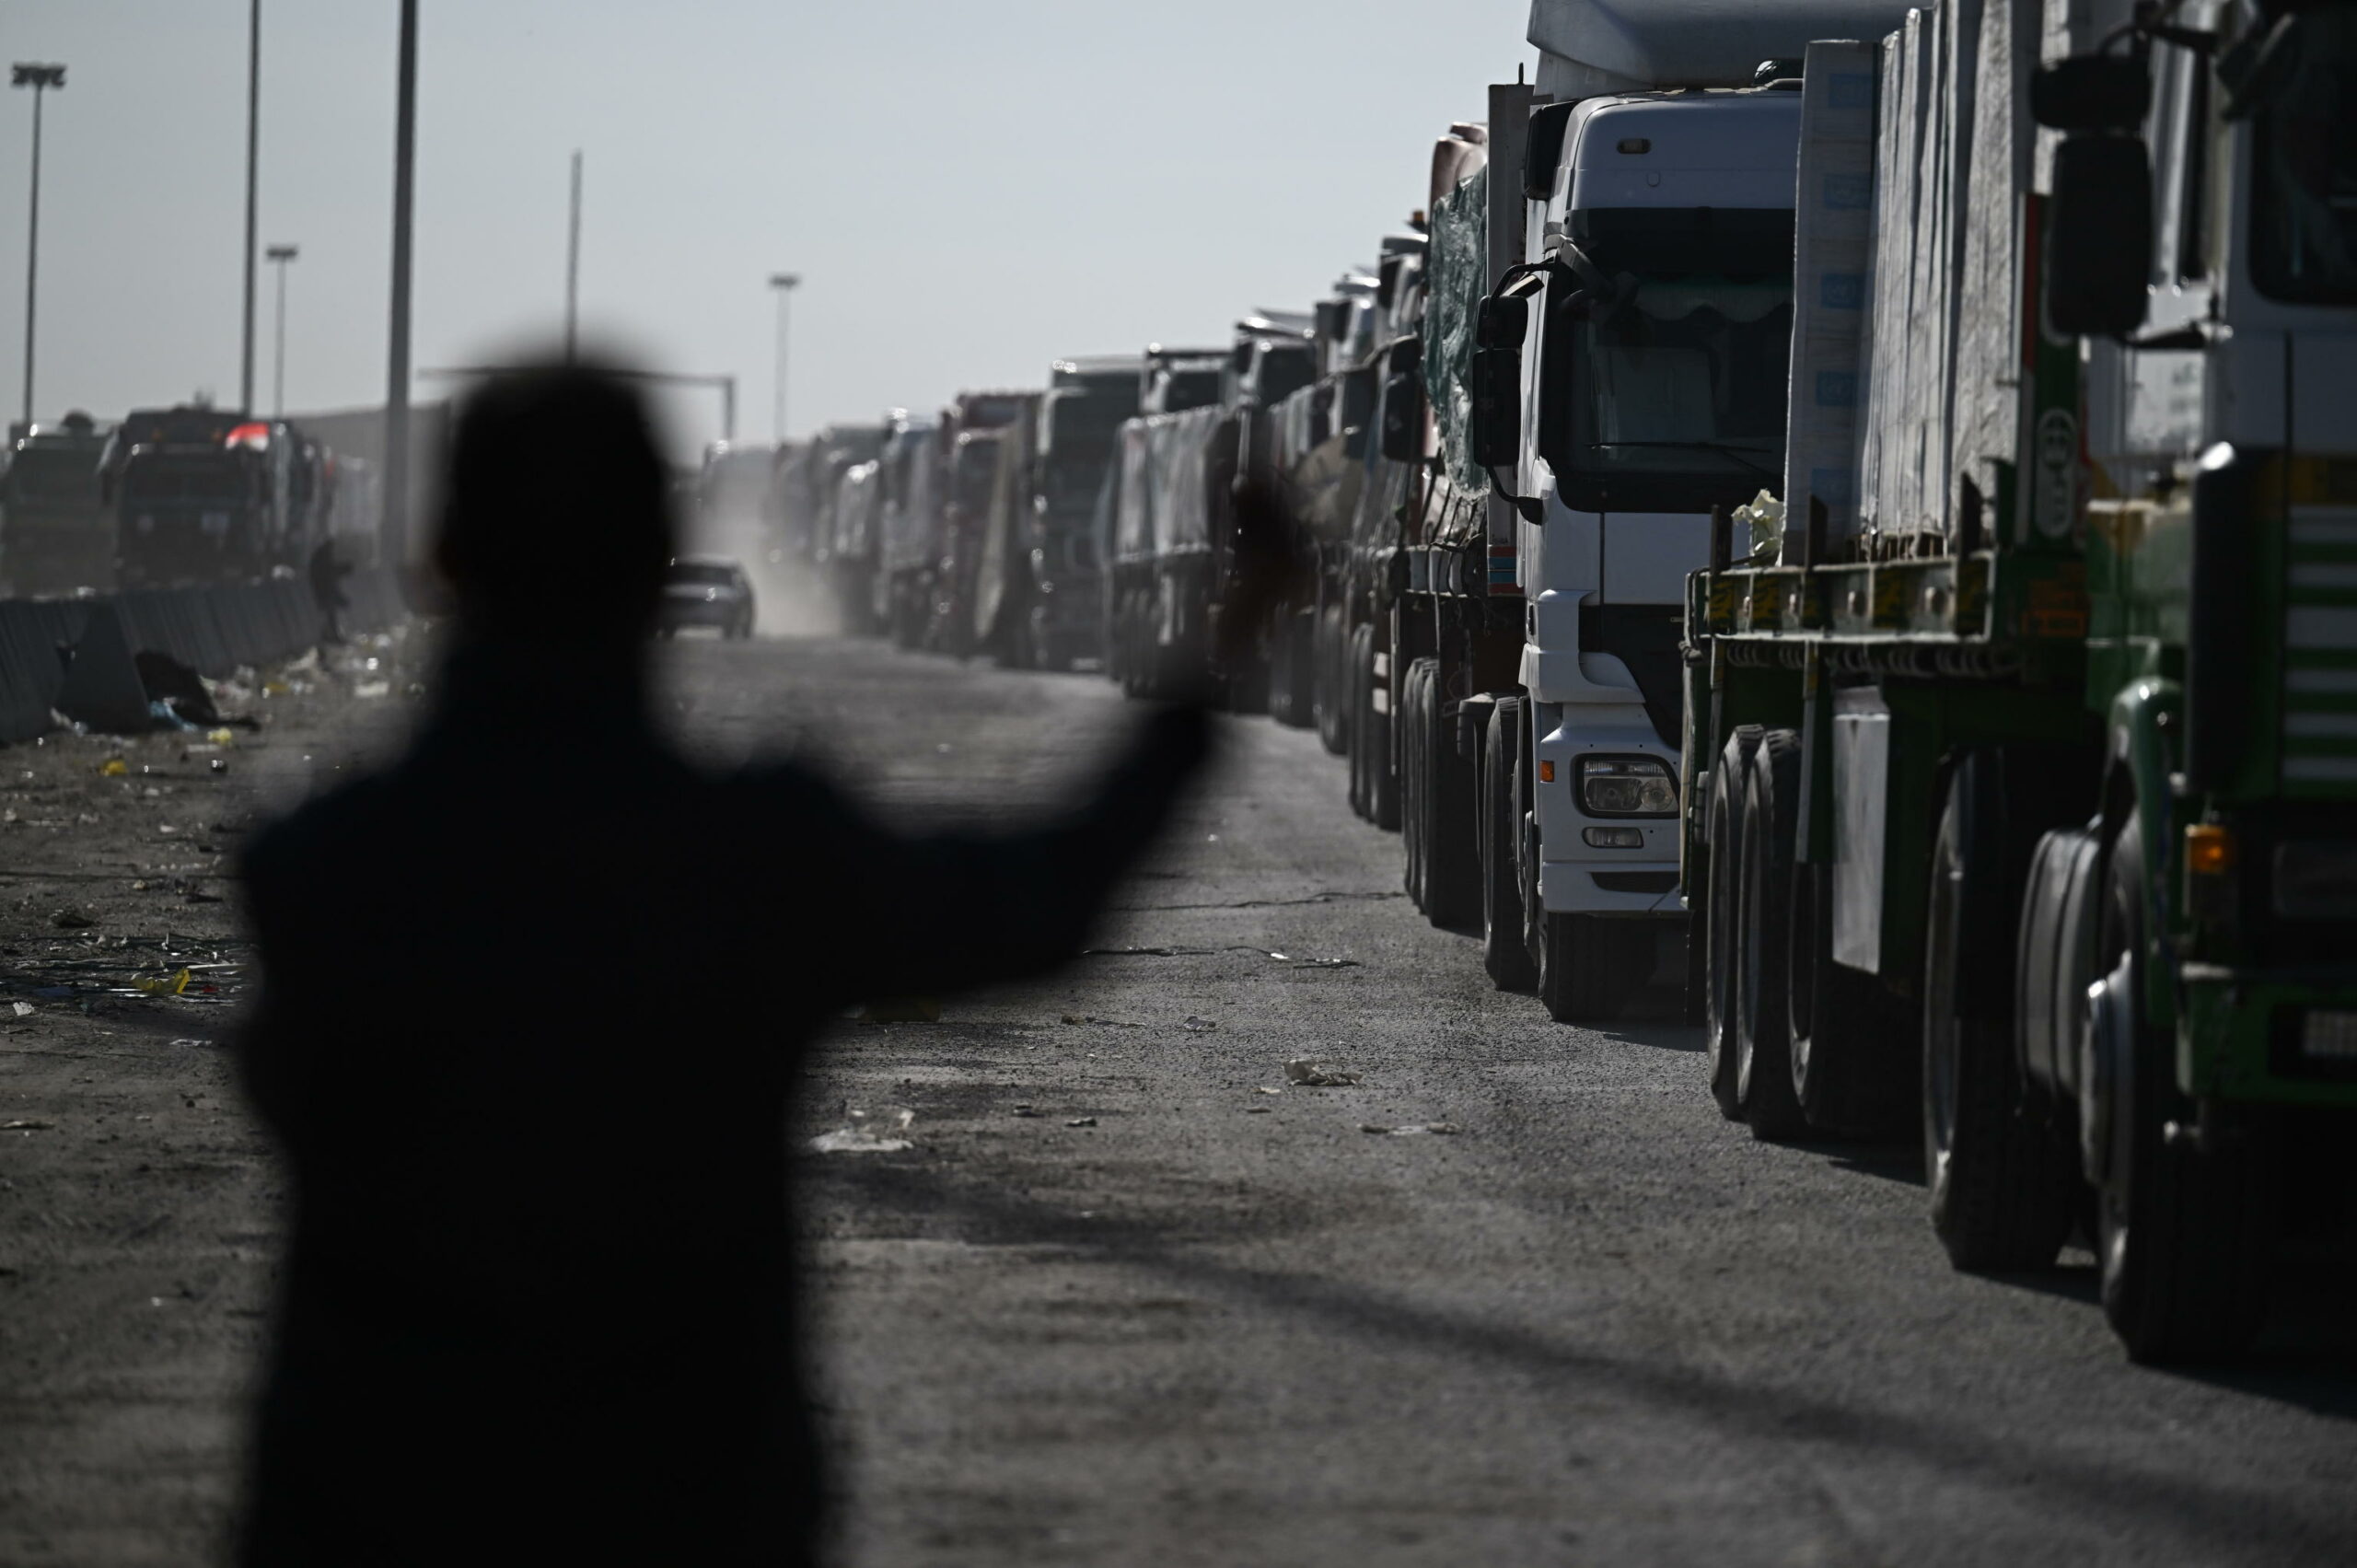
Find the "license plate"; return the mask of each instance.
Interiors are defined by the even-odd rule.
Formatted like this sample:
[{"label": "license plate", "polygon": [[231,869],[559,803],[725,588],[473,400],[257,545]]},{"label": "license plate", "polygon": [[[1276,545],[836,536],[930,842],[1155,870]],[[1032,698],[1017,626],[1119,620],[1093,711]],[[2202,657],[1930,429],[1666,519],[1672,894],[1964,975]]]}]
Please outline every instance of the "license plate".
[{"label": "license plate", "polygon": [[2305,1015],[2302,1032],[2302,1054],[2311,1059],[2328,1061],[2357,1061],[2357,1013],[2339,1011],[2310,1011]]}]

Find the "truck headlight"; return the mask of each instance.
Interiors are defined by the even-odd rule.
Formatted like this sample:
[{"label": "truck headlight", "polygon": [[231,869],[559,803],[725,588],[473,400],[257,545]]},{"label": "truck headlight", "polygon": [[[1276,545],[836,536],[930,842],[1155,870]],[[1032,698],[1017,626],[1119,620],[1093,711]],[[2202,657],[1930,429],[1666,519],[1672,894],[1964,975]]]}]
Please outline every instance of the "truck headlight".
[{"label": "truck headlight", "polygon": [[1578,764],[1577,788],[1580,806],[1589,815],[1614,817],[1640,816],[1674,817],[1678,807],[1676,783],[1663,761],[1648,757],[1582,757]]}]

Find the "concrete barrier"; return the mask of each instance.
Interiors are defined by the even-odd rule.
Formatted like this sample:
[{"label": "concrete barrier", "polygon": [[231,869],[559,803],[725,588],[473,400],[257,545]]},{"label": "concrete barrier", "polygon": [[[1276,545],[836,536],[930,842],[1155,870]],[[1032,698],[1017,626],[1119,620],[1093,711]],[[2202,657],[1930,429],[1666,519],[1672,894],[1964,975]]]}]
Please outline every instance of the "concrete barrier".
[{"label": "concrete barrier", "polygon": [[[99,598],[0,600],[0,744],[29,739],[49,729],[69,664],[65,653],[79,644],[95,607],[103,606],[130,652],[158,652],[213,679],[226,679],[241,667],[262,667],[296,656],[318,644],[327,628],[307,579],[284,578],[257,583],[192,588],[135,590]],[[395,574],[388,571],[354,572],[343,583],[349,606],[339,618],[346,633],[386,631],[409,614]]]}]

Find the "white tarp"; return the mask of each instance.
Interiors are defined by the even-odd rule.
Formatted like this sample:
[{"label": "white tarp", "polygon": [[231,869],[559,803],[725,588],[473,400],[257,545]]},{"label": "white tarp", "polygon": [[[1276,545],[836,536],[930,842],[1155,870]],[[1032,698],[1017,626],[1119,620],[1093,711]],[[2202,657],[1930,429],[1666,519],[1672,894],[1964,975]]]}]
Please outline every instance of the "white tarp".
[{"label": "white tarp", "polygon": [[1864,323],[1873,201],[1876,44],[1827,41],[1807,45],[1796,181],[1796,245],[1785,497],[1788,517],[1805,520],[1812,499],[1825,503],[1829,540],[1846,539],[1859,531],[1854,460],[1861,399],[1861,341]]},{"label": "white tarp", "polygon": [[[1902,0],[1533,0],[1527,37],[1547,58],[1541,65],[1567,66],[1595,75],[1594,92],[1647,86],[1749,86],[1758,64],[1770,58],[1797,58],[1813,39],[1874,38],[1898,25],[1906,9]],[[1553,90],[1543,75],[1540,88]]]},{"label": "white tarp", "polygon": [[[1796,231],[1796,312],[1786,498],[1800,517],[1813,494],[1827,500],[1834,539],[1863,535],[1864,552],[1884,556],[1921,552],[1924,536],[1946,536],[1956,525],[1967,480],[1991,504],[2001,484],[1997,463],[2016,459],[2023,378],[2019,214],[2037,141],[2026,113],[2027,79],[2046,0],[1948,0],[1908,14],[1904,27],[1872,46],[1810,45]],[[1823,396],[1840,389],[1840,321],[1825,306],[1827,276],[1840,274],[1855,215],[1821,199],[1825,177],[1852,169],[1830,102],[1834,82],[1871,60],[1875,76],[1871,208],[1856,354],[1853,514],[1840,505],[1840,477],[1825,471],[1838,448],[1838,418]]]},{"label": "white tarp", "polygon": [[1171,413],[1143,416],[1121,425],[1113,527],[1114,560],[1124,563],[1210,552],[1212,494],[1208,476],[1215,436],[1229,415],[1214,405]]}]

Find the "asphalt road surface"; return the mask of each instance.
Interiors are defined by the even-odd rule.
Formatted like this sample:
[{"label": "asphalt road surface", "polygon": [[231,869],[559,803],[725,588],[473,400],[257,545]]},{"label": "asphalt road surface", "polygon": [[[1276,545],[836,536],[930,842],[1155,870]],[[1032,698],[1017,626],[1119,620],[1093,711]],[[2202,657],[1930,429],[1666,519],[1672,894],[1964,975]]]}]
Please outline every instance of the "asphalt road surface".
[{"label": "asphalt road surface", "polygon": [[[2357,1338],[2333,1281],[2301,1279],[2287,1318],[2246,1367],[2198,1376],[2130,1367],[2103,1327],[2084,1252],[2054,1275],[1997,1282],[1951,1273],[1930,1234],[1911,1151],[1762,1145],[1711,1108],[1698,1039],[1662,992],[1610,1029],[1565,1028],[1485,981],[1473,937],[1431,929],[1399,894],[1399,842],[1351,818],[1341,768],[1309,735],[1247,719],[1224,725],[1228,758],[1084,958],[1051,981],[947,1002],[938,1022],[845,1023],[810,1063],[797,1135],[851,1148],[809,1156],[803,1195],[829,1415],[843,1449],[844,1562],[864,1564],[2344,1563],[2357,1554]],[[185,1562],[217,1553],[277,1225],[275,1174],[214,1047],[239,995],[235,903],[206,903],[240,823],[391,741],[408,716],[416,648],[374,649],[383,668],[301,672],[217,774],[179,741],[56,740],[0,751],[0,1562]],[[1007,674],[853,643],[799,641],[676,645],[664,703],[692,744],[718,759],[791,745],[817,752],[909,819],[999,819],[1049,803],[1130,715],[1101,680]],[[434,977],[376,972],[355,953],[354,986],[433,1026]],[[1361,1079],[1355,1086],[1290,1085],[1285,1063],[1314,1055]],[[189,993],[155,998],[132,986],[199,961]],[[581,972],[518,983],[598,984],[596,936],[584,933]]]}]

